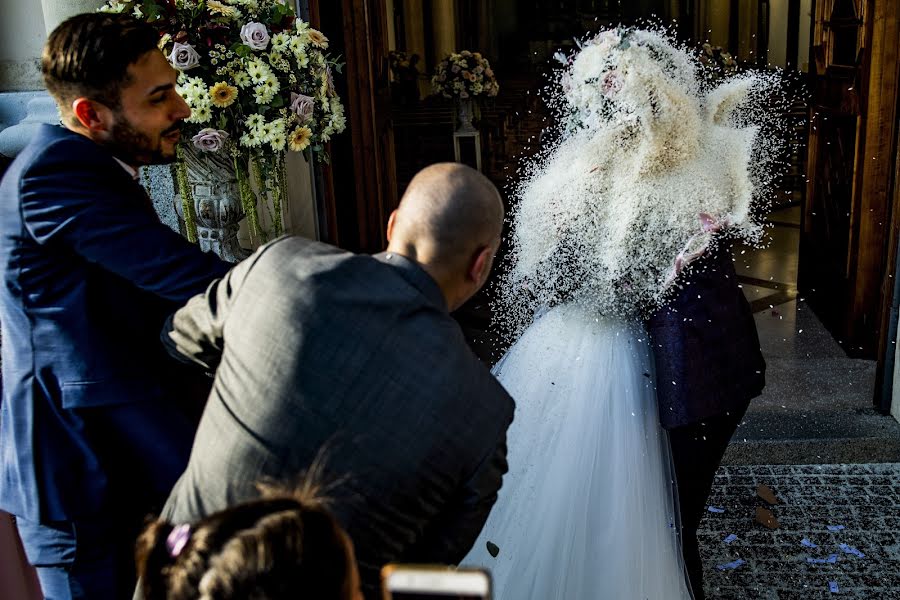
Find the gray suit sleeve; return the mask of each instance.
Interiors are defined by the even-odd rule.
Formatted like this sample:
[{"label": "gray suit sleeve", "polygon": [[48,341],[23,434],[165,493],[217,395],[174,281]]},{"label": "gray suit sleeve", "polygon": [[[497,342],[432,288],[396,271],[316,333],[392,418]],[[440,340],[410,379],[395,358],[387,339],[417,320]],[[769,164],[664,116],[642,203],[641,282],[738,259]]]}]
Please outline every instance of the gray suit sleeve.
[{"label": "gray suit sleeve", "polygon": [[485,458],[465,484],[458,502],[444,513],[425,534],[420,544],[410,555],[420,562],[433,562],[447,564],[458,564],[471,548],[480,533],[495,502],[502,483],[502,478],[508,469],[507,460],[506,434],[504,430],[499,439],[496,448]]},{"label": "gray suit sleeve", "polygon": [[248,272],[254,261],[249,259],[237,265],[222,278],[212,282],[204,293],[193,297],[166,321],[161,334],[161,340],[168,352],[175,358],[183,362],[198,364],[210,371],[214,371],[219,363],[224,346],[223,331],[232,306]]}]

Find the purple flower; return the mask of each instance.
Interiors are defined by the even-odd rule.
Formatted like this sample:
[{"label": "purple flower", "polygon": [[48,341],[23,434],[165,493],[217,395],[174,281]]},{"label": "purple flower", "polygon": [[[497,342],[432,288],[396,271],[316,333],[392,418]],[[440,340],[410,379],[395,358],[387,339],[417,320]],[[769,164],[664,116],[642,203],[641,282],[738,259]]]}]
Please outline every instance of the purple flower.
[{"label": "purple flower", "polygon": [[217,152],[221,150],[229,136],[225,131],[208,128],[204,128],[191,138],[195,147],[206,152]]},{"label": "purple flower", "polygon": [[249,22],[242,27],[240,34],[241,39],[246,45],[255,50],[263,50],[269,45],[270,37],[265,27],[262,23],[256,22]]},{"label": "purple flower", "polygon": [[171,54],[168,58],[171,65],[177,69],[185,71],[195,67],[199,64],[200,57],[196,50],[189,44],[183,44],[175,41]]},{"label": "purple flower", "polygon": [[291,97],[290,110],[294,112],[301,120],[301,122],[305,122],[312,118],[315,102],[314,98],[306,95],[298,94],[292,92]]}]

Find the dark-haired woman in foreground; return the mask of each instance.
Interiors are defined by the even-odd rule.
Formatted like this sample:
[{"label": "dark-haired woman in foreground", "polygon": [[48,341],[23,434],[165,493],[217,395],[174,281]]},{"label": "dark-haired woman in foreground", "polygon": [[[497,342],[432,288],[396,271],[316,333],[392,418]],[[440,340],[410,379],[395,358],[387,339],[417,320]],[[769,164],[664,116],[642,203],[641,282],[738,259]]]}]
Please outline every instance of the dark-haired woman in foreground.
[{"label": "dark-haired woman in foreground", "polygon": [[323,600],[362,600],[357,567],[352,542],[321,501],[304,499],[295,494],[279,493],[262,499],[238,505],[204,518],[192,526],[172,524],[161,519],[148,526],[137,541],[137,566],[144,600],[233,599],[275,600],[308,597]]}]

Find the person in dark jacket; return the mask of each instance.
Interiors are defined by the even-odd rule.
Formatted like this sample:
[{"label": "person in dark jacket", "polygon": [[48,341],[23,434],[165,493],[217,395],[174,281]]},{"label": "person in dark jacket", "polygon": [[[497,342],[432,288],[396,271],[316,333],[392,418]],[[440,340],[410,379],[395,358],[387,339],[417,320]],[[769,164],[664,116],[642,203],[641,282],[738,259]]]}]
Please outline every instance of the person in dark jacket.
[{"label": "person in dark jacket", "polygon": [[457,323],[450,314],[484,285],[500,240],[504,209],[496,188],[476,170],[453,162],[429,166],[416,175],[388,224],[388,249],[374,256],[354,254],[292,236],[269,243],[177,312],[168,324],[163,336],[172,353],[216,371],[214,387],[203,414],[187,469],[174,488],[161,516],[173,524],[189,524],[234,503],[255,499],[257,482],[288,482],[310,468],[321,454],[325,483],[338,482],[330,492],[334,514],[354,540],[365,596],[379,599],[379,571],[386,562],[457,563],[471,547],[493,506],[506,468],[506,431],[513,418],[513,399],[469,348]]},{"label": "person in dark jacket", "polygon": [[226,272],[229,265],[189,243],[160,222],[136,175],[138,166],[173,160],[182,122],[191,112],[175,89],[176,74],[157,47],[156,30],[127,16],[98,13],[72,16],[49,35],[41,61],[45,82],[59,107],[63,126],[43,126],[9,167],[0,184],[0,327],[3,331],[0,415],[0,509],[15,515],[28,560],[35,566],[47,598],[125,598],[134,586],[133,545],[147,511],[159,506],[187,462],[195,426],[180,408],[185,400],[185,368],[168,357],[157,335],[168,314]]},{"label": "person in dark jacket", "polygon": [[721,244],[694,263],[668,304],[651,316],[647,324],[653,347],[656,368],[658,405],[661,423],[669,433],[678,491],[684,559],[696,600],[704,599],[702,569],[697,531],[716,472],[731,438],[742,420],[752,398],[760,394],[765,384],[765,365],[752,312],[738,284],[731,254],[727,246]]}]

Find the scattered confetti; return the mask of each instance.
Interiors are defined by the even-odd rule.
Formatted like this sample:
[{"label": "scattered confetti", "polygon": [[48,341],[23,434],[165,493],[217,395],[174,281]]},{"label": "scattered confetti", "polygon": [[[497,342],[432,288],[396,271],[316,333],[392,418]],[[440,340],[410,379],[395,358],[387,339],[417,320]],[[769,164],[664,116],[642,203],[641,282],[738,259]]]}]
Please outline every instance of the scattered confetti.
[{"label": "scattered confetti", "polygon": [[720,514],[725,512],[725,510],[726,509],[713,506],[708,506],[707,509],[710,513],[715,513]]},{"label": "scattered confetti", "polygon": [[866,555],[854,547],[847,544],[841,543],[843,544],[839,544],[839,548],[845,553],[854,555],[860,558],[864,558]]},{"label": "scattered confetti", "polygon": [[747,562],[742,559],[738,559],[729,563],[721,564],[716,567],[719,571],[731,570],[735,569],[741,566]]},{"label": "scattered confetti", "polygon": [[818,545],[812,542],[806,538],[803,538],[800,543],[804,546],[810,548],[814,548],[812,549],[818,548]]},{"label": "scattered confetti", "polygon": [[839,557],[835,554],[831,554],[826,558],[818,558],[808,557],[807,562],[811,564],[835,564]]},{"label": "scattered confetti", "polygon": [[832,532],[837,532],[842,530],[846,527],[842,525],[829,525],[828,524],[827,529]]},{"label": "scattered confetti", "polygon": [[829,584],[829,589],[831,593],[837,593],[839,592],[839,588],[838,583],[834,581],[830,581]]},{"label": "scattered confetti", "polygon": [[723,541],[725,544],[729,544],[737,539],[737,535],[733,534],[729,534]]}]

